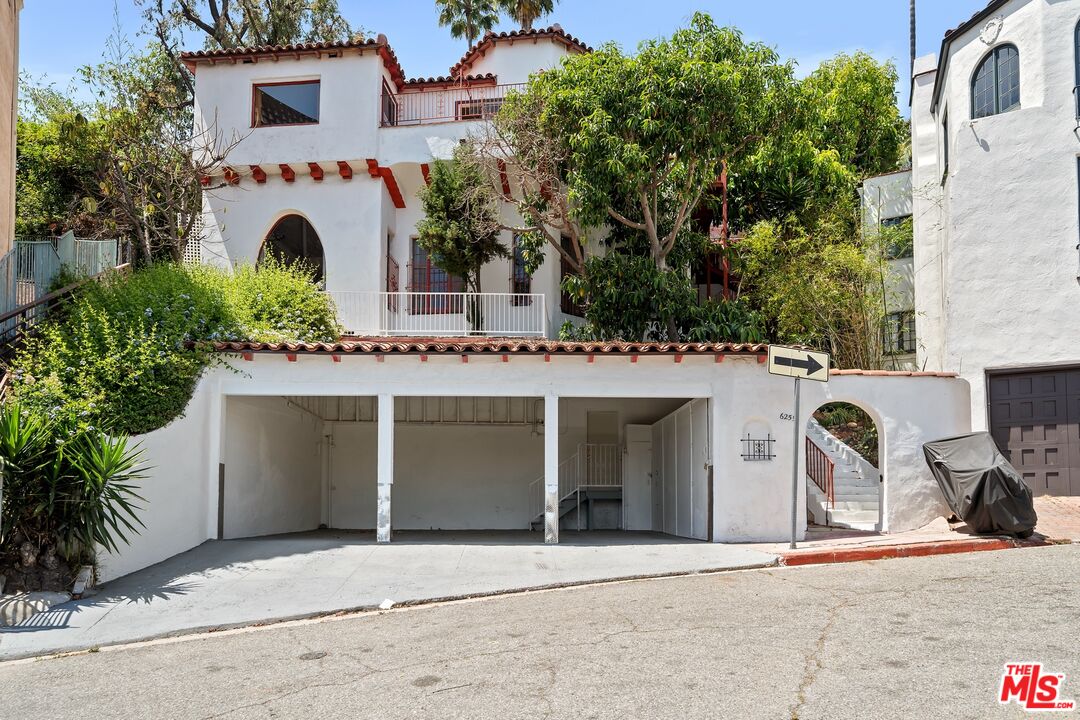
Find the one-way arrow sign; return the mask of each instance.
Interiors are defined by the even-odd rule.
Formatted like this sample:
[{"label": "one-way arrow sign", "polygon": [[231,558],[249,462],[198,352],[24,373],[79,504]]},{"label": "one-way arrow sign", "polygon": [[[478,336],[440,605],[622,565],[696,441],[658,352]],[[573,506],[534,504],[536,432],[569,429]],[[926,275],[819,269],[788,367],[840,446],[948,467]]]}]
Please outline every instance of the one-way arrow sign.
[{"label": "one-way arrow sign", "polygon": [[779,346],[770,346],[769,350],[768,365],[769,372],[773,374],[822,382],[828,382],[830,359],[828,354],[801,349]]}]

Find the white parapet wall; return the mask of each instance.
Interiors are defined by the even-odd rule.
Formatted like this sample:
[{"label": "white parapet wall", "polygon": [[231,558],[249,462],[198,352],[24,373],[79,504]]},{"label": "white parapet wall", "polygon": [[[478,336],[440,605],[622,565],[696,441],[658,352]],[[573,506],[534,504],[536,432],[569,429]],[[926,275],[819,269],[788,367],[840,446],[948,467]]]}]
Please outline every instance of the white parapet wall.
[{"label": "white parapet wall", "polygon": [[[968,383],[954,377],[891,373],[833,375],[828,385],[804,381],[800,418],[792,417],[792,380],[770,375],[756,353],[730,354],[718,361],[713,353],[657,354],[474,354],[464,363],[460,355],[431,350],[429,355],[346,353],[334,360],[328,353],[254,353],[249,361],[233,360],[238,370],[215,368],[201,381],[185,417],[139,439],[147,453],[148,479],[142,484],[144,529],[118,556],[102,555],[100,576],[106,581],[162,560],[219,536],[219,520],[224,520],[224,538],[336,525],[350,514],[348,525],[369,529],[374,516],[377,426],[331,428],[285,399],[300,397],[471,397],[559,398],[562,409],[557,434],[559,457],[568,457],[583,439],[585,410],[620,410],[620,426],[653,422],[691,399],[709,400],[696,426],[706,425],[707,444],[700,460],[711,477],[708,537],[715,542],[786,541],[791,533],[792,454],[799,460],[796,535],[801,540],[806,528],[804,436],[807,419],[824,402],[846,401],[864,408],[879,426],[882,446],[883,531],[896,532],[917,528],[948,511],[921,455],[922,443],[967,432],[970,428]],[[394,525],[399,528],[527,528],[529,483],[543,474],[544,413],[536,406],[530,426],[513,429],[399,425],[394,434]],[[768,460],[745,459],[746,438],[771,440]],[[320,449],[333,442],[333,468]],[[219,496],[219,468],[226,466],[223,498]],[[275,503],[289,508],[285,517]]]}]

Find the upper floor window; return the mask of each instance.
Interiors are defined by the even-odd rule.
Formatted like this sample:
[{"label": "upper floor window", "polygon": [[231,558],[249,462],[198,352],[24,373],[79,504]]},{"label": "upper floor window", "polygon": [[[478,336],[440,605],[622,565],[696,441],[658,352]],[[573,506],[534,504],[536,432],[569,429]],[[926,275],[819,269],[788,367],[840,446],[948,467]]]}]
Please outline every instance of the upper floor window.
[{"label": "upper floor window", "polygon": [[527,270],[523,249],[518,236],[514,235],[512,242],[512,252],[511,267],[510,290],[515,296],[512,300],[513,305],[529,305],[532,299],[520,295],[531,293],[531,283],[532,279]]},{"label": "upper floor window", "polygon": [[255,84],[253,94],[253,127],[310,124],[319,123],[320,81],[309,81]]},{"label": "upper floor window", "polygon": [[1019,53],[1014,45],[1003,45],[990,51],[979,65],[972,80],[972,119],[982,118],[1007,111],[1020,106],[1020,80]]}]

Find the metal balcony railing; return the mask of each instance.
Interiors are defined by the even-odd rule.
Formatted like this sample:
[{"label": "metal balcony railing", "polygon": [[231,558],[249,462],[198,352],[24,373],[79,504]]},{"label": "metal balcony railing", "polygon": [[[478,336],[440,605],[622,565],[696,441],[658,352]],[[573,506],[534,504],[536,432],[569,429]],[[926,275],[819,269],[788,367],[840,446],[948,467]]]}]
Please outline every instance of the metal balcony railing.
[{"label": "metal balcony railing", "polygon": [[489,120],[495,115],[510,92],[523,89],[525,83],[499,85],[450,87],[442,89],[393,94],[384,90],[382,98],[381,126],[386,127],[409,126],[447,122]]},{"label": "metal balcony railing", "polygon": [[542,294],[494,293],[404,292],[330,291],[329,295],[336,305],[339,321],[347,334],[363,336],[465,337],[470,336],[547,337],[545,298]]}]

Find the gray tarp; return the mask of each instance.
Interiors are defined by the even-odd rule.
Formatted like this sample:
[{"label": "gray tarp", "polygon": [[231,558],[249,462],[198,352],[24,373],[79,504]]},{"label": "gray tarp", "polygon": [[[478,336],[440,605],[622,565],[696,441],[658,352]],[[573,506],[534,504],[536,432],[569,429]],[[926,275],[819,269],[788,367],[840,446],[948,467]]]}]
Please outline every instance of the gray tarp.
[{"label": "gray tarp", "polygon": [[1019,474],[1000,452],[989,433],[981,432],[927,443],[923,445],[925,458],[938,483],[947,503],[954,513],[976,533],[1010,534],[1025,537],[1031,534],[1037,522],[1030,489]]}]

